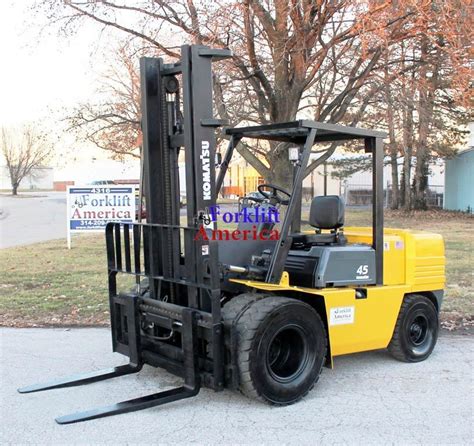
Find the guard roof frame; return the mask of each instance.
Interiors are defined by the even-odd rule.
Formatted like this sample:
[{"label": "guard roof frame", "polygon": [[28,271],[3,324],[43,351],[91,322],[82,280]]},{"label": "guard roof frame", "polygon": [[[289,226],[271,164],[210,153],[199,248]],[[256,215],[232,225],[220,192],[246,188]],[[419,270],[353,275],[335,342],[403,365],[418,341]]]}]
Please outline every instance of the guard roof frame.
[{"label": "guard roof frame", "polygon": [[[303,144],[311,129],[317,129],[314,143],[337,141],[343,141],[356,139],[375,138],[385,138],[387,135],[383,132],[374,130],[342,125],[319,122],[311,120],[299,120],[289,122],[273,124],[230,128],[226,129],[225,133],[230,136],[241,138],[245,137],[256,139],[271,140],[299,144]],[[366,148],[366,152],[371,150]]]}]

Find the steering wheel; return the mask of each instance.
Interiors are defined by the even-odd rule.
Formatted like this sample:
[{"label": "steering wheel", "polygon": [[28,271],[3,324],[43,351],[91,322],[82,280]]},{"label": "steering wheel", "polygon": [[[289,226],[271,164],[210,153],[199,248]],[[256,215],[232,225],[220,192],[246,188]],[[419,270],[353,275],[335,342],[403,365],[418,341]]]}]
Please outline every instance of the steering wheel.
[{"label": "steering wheel", "polygon": [[[271,202],[271,204],[279,204],[288,205],[291,194],[285,190],[277,186],[270,184],[260,184],[257,188],[258,192]],[[279,195],[278,192],[289,197],[286,199]],[[270,193],[264,190],[264,188],[271,189]]]}]

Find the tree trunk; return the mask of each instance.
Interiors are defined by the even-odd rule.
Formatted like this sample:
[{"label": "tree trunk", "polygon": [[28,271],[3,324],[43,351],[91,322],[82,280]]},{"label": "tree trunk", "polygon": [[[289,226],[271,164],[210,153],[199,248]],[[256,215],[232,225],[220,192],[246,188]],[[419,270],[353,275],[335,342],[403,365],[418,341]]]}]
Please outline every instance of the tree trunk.
[{"label": "tree trunk", "polygon": [[[270,143],[270,152],[268,158],[268,162],[271,167],[270,172],[270,176],[266,180],[279,186],[291,191],[293,183],[293,168],[288,157],[288,149],[292,145],[288,143]],[[284,102],[287,106],[278,108],[272,118],[272,123],[287,122],[295,121],[297,112],[303,89],[303,86],[294,86],[290,89],[285,85],[275,85],[275,91],[287,91]],[[280,80],[280,84],[285,84],[284,80]]]},{"label": "tree trunk", "polygon": [[288,158],[288,144],[284,144],[284,147],[281,147],[281,145],[277,148],[278,154],[272,157],[270,173],[270,177],[266,179],[267,181],[290,191],[293,186],[293,167]]},{"label": "tree trunk", "polygon": [[402,166],[400,182],[399,197],[399,203],[401,208],[404,208],[405,206],[405,173],[404,166]]},{"label": "tree trunk", "polygon": [[407,147],[405,153],[403,170],[404,174],[403,177],[404,185],[403,183],[404,195],[403,204],[405,212],[411,209],[411,162],[412,151],[411,147]]},{"label": "tree trunk", "polygon": [[437,64],[439,60],[439,48],[438,51],[438,56],[434,58],[435,64],[430,56],[429,39],[425,36],[422,41],[421,46],[421,59],[423,62],[420,68],[419,97],[418,106],[419,123],[415,173],[414,208],[419,209],[427,209],[426,197],[427,179],[429,169],[428,165],[429,157],[428,139],[430,135],[430,124],[433,120],[434,92],[437,87],[439,71],[439,67]]},{"label": "tree trunk", "polygon": [[404,172],[404,207],[405,211],[409,211],[412,206],[411,173],[412,164],[411,166],[412,151],[412,147],[410,146],[405,149],[404,166],[403,168]]},{"label": "tree trunk", "polygon": [[15,195],[16,196],[18,192],[18,184],[16,183],[12,185],[12,195]]},{"label": "tree trunk", "polygon": [[392,191],[390,203],[390,209],[398,209],[399,205],[399,190],[398,167],[398,148],[395,134],[394,111],[393,99],[392,96],[390,86],[388,79],[388,69],[386,65],[384,72],[384,88],[387,105],[386,110],[386,115],[389,137],[389,148],[390,156]]},{"label": "tree trunk", "polygon": [[412,165],[411,161],[413,153],[413,104],[409,98],[406,107],[406,112],[404,113],[403,126],[404,161],[403,170],[403,186],[404,194],[403,203],[405,211],[409,211],[411,208],[411,169]]},{"label": "tree trunk", "polygon": [[391,173],[392,187],[392,191],[390,205],[390,209],[398,209],[399,205],[399,195],[398,172],[398,162],[397,151],[391,151],[390,156]]},{"label": "tree trunk", "polygon": [[427,169],[426,160],[424,155],[426,148],[422,142],[418,144],[416,162],[414,182],[414,193],[413,208],[419,210],[427,210],[427,204],[426,200],[425,193],[427,183],[425,173]]},{"label": "tree trunk", "polygon": [[413,101],[404,85],[402,90],[402,94],[405,101],[405,108],[403,112],[403,149],[404,153],[403,164],[403,208],[408,212],[411,208],[411,160],[413,156],[413,112],[414,108]]},{"label": "tree trunk", "polygon": [[420,97],[418,115],[419,113],[419,131],[416,152],[416,161],[414,183],[414,197],[413,208],[423,210],[427,207],[425,196],[425,189],[426,183],[423,178],[426,171],[427,156],[428,130],[429,122],[426,109],[427,105],[426,91],[420,91]]},{"label": "tree trunk", "polygon": [[[401,94],[402,100],[399,104],[403,107],[401,115],[402,119],[402,142],[404,159],[403,164],[402,181],[401,188],[402,190],[401,203],[405,211],[409,211],[411,208],[411,173],[413,150],[414,133],[413,124],[413,111],[414,113],[413,95],[411,88],[414,82],[413,75],[411,81],[405,77],[401,77]],[[405,59],[405,49],[402,43],[402,59]],[[405,69],[405,64],[402,60],[402,68]]]},{"label": "tree trunk", "polygon": [[416,161],[414,181],[414,194],[413,207],[416,209],[425,209],[426,205],[424,194],[422,176],[423,175],[427,149],[428,127],[429,123],[428,110],[429,105],[428,100],[428,81],[427,77],[428,69],[429,45],[427,37],[423,37],[421,44],[421,52],[420,57],[423,62],[420,67],[418,110],[419,123],[418,121],[418,139],[416,145]]}]

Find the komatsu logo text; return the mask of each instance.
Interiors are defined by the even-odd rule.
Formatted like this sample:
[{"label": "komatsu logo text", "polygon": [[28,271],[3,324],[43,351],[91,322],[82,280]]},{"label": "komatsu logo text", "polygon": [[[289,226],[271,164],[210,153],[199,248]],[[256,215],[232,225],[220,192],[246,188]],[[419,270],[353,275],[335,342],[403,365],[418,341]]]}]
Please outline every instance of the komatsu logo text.
[{"label": "komatsu logo text", "polygon": [[211,200],[211,195],[210,162],[210,154],[209,145],[210,147],[209,141],[202,141],[201,153],[200,157],[202,164],[202,177],[203,199],[206,200]]}]

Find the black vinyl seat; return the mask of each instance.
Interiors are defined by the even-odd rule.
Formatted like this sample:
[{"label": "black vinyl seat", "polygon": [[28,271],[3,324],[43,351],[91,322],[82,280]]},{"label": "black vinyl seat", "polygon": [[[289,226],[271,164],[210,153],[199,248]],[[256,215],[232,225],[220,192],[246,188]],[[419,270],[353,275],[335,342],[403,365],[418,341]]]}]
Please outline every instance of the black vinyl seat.
[{"label": "black vinyl seat", "polygon": [[[344,221],[345,205],[343,200],[339,196],[333,195],[328,196],[322,196],[314,197],[311,203],[309,219],[309,224],[317,230],[314,234],[299,233],[291,234],[292,240],[292,248],[296,249],[316,245],[329,245],[333,244],[344,245],[346,240],[343,234],[339,229],[344,225]],[[331,232],[322,233],[321,230],[330,230]]]}]

